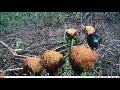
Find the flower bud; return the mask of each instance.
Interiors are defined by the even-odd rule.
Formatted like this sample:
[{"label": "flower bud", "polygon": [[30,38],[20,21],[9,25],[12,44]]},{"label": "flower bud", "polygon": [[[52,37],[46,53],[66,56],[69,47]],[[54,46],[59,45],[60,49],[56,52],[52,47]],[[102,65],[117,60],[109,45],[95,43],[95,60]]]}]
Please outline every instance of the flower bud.
[{"label": "flower bud", "polygon": [[66,29],[65,31],[67,36],[71,39],[75,38],[78,33],[79,32],[75,29]]},{"label": "flower bud", "polygon": [[91,34],[95,33],[95,28],[91,26],[86,26],[85,28],[86,32],[88,35]]}]

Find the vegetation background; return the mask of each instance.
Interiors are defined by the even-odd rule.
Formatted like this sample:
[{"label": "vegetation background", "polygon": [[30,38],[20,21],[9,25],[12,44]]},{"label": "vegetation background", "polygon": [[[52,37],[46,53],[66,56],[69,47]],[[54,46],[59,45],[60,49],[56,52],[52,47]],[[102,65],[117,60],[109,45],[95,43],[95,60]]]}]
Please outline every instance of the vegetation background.
[{"label": "vegetation background", "polygon": [[[28,56],[30,55],[35,56],[33,55],[38,55],[45,50],[50,50],[55,48],[61,45],[60,43],[63,43],[64,39],[63,37],[64,35],[64,30],[68,28],[74,28],[80,31],[81,29],[81,24],[86,25],[90,25],[94,26],[97,31],[97,34],[101,35],[103,37],[103,41],[102,46],[97,49],[97,50],[99,54],[99,59],[94,68],[94,69],[87,73],[88,75],[103,76],[120,76],[120,12],[0,12],[0,40],[4,42],[14,49],[20,49],[29,50],[28,52],[23,54]],[[22,65],[21,60],[13,59],[13,57],[10,52],[7,51],[0,43],[0,70],[7,70],[5,69],[11,68],[22,67]],[[71,67],[68,61],[58,70],[58,71],[56,75],[66,76],[73,75],[71,69]],[[8,72],[7,75],[22,75],[20,71],[14,71],[12,72]],[[84,34],[80,33],[79,38],[80,36],[81,42],[84,38]],[[87,45],[86,41],[83,45]],[[22,54],[24,53],[19,53]]]}]

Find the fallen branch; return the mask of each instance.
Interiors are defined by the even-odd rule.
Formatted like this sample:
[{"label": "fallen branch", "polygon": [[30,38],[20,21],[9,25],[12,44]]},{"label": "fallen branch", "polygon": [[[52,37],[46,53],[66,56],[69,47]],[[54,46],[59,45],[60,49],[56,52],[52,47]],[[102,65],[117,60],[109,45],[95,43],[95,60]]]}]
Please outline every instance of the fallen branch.
[{"label": "fallen branch", "polygon": [[63,53],[67,52],[68,49],[64,49],[58,52]]},{"label": "fallen branch", "polygon": [[26,47],[30,49],[35,49],[39,47],[40,47],[42,48],[40,49],[47,50],[41,47],[45,46],[49,46],[54,45],[66,44],[62,42],[60,43],[55,43],[51,44],[53,43],[49,44],[51,43],[39,45],[34,47]]},{"label": "fallen branch", "polygon": [[71,54],[68,54],[64,56],[64,60],[65,59]]},{"label": "fallen branch", "polygon": [[2,41],[0,41],[0,45],[1,44],[10,51],[13,55],[13,56],[20,57],[24,57],[25,58],[29,56],[19,55],[15,52],[17,51],[21,51],[23,49],[15,49],[15,50],[11,48],[6,44]]},{"label": "fallen branch", "polygon": [[5,73],[10,71],[14,71],[23,70],[23,68],[14,68],[16,69],[12,69],[0,70],[0,73]]},{"label": "fallen branch", "polygon": [[23,70],[23,68],[22,68],[17,68],[13,69],[8,69],[4,71],[6,72],[12,71]]},{"label": "fallen branch", "polygon": [[0,40],[0,44],[1,44],[6,48],[13,54],[15,54],[14,50],[8,46],[8,45],[1,41]]},{"label": "fallen branch", "polygon": [[17,57],[21,57],[26,58],[31,56],[27,56],[15,54],[13,55]]},{"label": "fallen branch", "polygon": [[52,50],[56,50],[55,51],[61,48],[65,48],[64,47],[68,46],[68,44],[64,44],[64,45],[58,47]]}]

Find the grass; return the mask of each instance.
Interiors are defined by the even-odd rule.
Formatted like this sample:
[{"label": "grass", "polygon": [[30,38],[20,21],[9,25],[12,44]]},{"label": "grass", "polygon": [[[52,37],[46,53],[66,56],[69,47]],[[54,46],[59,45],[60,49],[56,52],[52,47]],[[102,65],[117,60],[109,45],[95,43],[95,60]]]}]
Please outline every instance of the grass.
[{"label": "grass", "polygon": [[28,24],[35,24],[37,28],[38,26],[40,29],[44,27],[48,27],[55,26],[59,27],[59,25],[57,25],[57,23],[62,24],[64,20],[64,18],[63,13],[58,13],[54,12],[48,13],[50,12],[1,12],[0,15],[0,32],[2,33],[0,34],[9,32],[15,29],[16,28],[21,28],[23,26],[28,26]]},{"label": "grass", "polygon": [[[16,28],[21,28],[21,30],[24,30],[24,28],[27,28],[28,24],[35,24],[39,29],[43,29],[45,27],[55,27],[59,28],[60,27],[64,28],[64,24],[69,21],[71,21],[80,22],[81,20],[81,12],[1,12],[0,15],[0,33],[3,34],[1,33],[6,33],[11,31],[15,29]],[[100,12],[96,12],[90,13],[92,12],[84,12],[82,13],[83,17],[82,15],[83,22],[87,21],[88,23],[92,22],[90,21],[91,19],[91,15],[94,20],[101,19],[114,20],[118,22],[120,19],[120,13],[118,12],[106,12],[102,13]],[[22,28],[23,26],[27,26],[23,28]]]}]

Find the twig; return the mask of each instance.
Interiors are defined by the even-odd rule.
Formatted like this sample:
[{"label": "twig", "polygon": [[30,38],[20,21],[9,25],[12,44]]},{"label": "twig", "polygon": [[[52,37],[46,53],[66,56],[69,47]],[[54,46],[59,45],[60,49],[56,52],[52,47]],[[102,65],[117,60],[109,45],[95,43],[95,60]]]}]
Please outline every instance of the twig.
[{"label": "twig", "polygon": [[59,49],[67,46],[69,44],[65,44],[63,45],[58,47],[52,50],[56,50],[55,51]]},{"label": "twig", "polygon": [[120,40],[112,39],[114,40],[110,40],[110,42],[115,41],[120,42]]},{"label": "twig", "polygon": [[13,55],[17,57],[21,57],[26,58],[30,56],[27,56],[15,54]]},{"label": "twig", "polygon": [[[10,51],[13,55],[14,56],[21,57],[25,57],[25,58],[29,56],[20,55],[16,54],[16,49],[15,51],[14,49],[11,48],[6,44],[2,41],[0,41],[0,45],[1,44]],[[17,50],[18,51],[21,50],[20,48],[19,50]]]},{"label": "twig", "polygon": [[16,69],[11,69],[3,70],[6,72],[11,71],[22,70],[24,69],[22,68],[14,68]]},{"label": "twig", "polygon": [[23,68],[14,68],[16,69],[12,69],[0,70],[0,73],[5,73],[11,71],[23,70]]},{"label": "twig", "polygon": [[64,59],[68,57],[69,55],[68,53],[65,57],[64,55]]},{"label": "twig", "polygon": [[16,66],[17,65],[12,65],[14,66],[11,66],[7,69],[10,69]]},{"label": "twig", "polygon": [[34,49],[40,47],[46,46],[55,45],[66,44],[62,42],[60,43],[55,43],[51,44],[53,43],[49,44],[51,43],[39,45],[34,47],[29,47],[29,49]]},{"label": "twig", "polygon": [[67,51],[69,49],[64,49],[58,52],[63,53]]},{"label": "twig", "polygon": [[0,42],[5,48],[7,48],[13,55],[15,53],[13,49],[8,46],[8,45],[1,41]]}]

